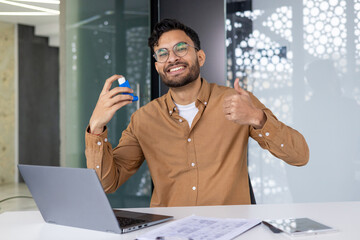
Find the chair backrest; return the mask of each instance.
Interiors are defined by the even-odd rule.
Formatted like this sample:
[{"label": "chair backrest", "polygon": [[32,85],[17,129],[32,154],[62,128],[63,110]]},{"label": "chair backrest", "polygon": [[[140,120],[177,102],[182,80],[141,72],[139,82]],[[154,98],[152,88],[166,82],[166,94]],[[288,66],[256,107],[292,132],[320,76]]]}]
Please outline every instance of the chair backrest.
[{"label": "chair backrest", "polygon": [[250,196],[251,200],[251,204],[256,204],[256,202],[252,186],[250,179],[250,177],[248,174],[249,184]]}]

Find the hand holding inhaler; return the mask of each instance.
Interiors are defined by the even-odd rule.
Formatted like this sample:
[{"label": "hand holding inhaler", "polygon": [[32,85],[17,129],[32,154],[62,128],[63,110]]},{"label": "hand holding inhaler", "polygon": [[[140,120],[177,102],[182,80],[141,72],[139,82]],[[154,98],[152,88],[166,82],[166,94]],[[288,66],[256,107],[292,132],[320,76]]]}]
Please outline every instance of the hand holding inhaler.
[{"label": "hand holding inhaler", "polygon": [[[101,92],[98,100],[89,122],[90,128],[89,132],[93,134],[99,134],[103,132],[105,127],[112,118],[117,111],[124,106],[138,100],[138,96],[133,96],[132,91],[129,84],[122,75],[114,75],[107,79]],[[111,88],[113,82],[117,81],[118,80],[120,87]]]},{"label": "hand holding inhaler", "polygon": [[[130,84],[129,84],[128,80],[127,80],[123,77],[122,77],[118,79],[119,86],[122,87],[126,87],[131,88]],[[132,96],[133,98],[132,102],[133,100],[133,102],[138,101],[138,96],[134,96],[133,93],[121,93],[124,94],[128,94]]]}]

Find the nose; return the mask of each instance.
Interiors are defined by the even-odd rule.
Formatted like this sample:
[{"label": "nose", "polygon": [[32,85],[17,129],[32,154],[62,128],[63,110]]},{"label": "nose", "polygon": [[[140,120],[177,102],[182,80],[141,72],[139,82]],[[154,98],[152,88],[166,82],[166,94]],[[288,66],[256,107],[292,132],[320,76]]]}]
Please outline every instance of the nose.
[{"label": "nose", "polygon": [[175,62],[179,60],[181,58],[179,57],[175,54],[173,50],[172,50],[170,51],[169,52],[169,56],[167,61],[170,62]]}]

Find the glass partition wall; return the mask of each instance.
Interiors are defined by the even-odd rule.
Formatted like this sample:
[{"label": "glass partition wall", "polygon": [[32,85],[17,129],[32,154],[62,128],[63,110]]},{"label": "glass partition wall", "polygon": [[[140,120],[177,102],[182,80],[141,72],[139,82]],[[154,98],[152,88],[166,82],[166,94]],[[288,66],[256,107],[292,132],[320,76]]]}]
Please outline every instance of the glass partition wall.
[{"label": "glass partition wall", "polygon": [[[287,165],[259,147],[255,141],[249,140],[249,171],[257,203],[274,203],[360,200],[360,137],[358,124],[360,116],[360,0],[301,0],[297,1],[235,0],[224,0],[227,14],[225,19],[227,56],[227,78],[226,85],[232,86],[235,78],[240,78],[243,87],[252,92],[283,122],[303,133],[309,145],[310,151],[310,162],[304,167],[295,167]],[[66,1],[66,79],[65,142],[66,154],[63,166],[85,167],[84,144],[84,132],[105,80],[115,73],[125,75],[140,98],[139,104],[135,103],[120,110],[109,124],[109,140],[114,147],[128,123],[131,115],[136,109],[150,101],[151,80],[150,75],[150,66],[151,56],[146,42],[150,32],[150,1],[142,0],[107,1],[85,0]],[[151,179],[145,163],[137,173],[114,194],[108,195],[113,207],[134,207],[149,206],[151,191]]]},{"label": "glass partition wall", "polygon": [[[108,125],[109,132],[108,138],[113,147],[117,145],[122,132],[129,123],[131,114],[138,108],[150,101],[150,52],[146,42],[150,32],[150,11],[149,0],[128,0],[122,1],[110,0],[106,1],[88,0],[66,1],[65,11],[66,31],[66,87],[65,91],[66,99],[65,123],[66,127],[65,139],[66,149],[65,166],[76,167],[86,167],[86,162],[84,151],[85,147],[84,138],[85,130],[100,93],[103,87],[105,80],[114,74],[124,75],[129,81],[135,93],[139,97],[139,101],[131,104],[119,110]],[[145,162],[139,171],[115,193],[108,196],[113,207],[149,207],[151,192],[151,178]]]},{"label": "glass partition wall", "polygon": [[300,131],[306,137],[310,150],[310,162],[304,167],[299,168],[287,165],[259,147],[252,139],[249,146],[249,171],[257,203],[270,203],[360,200],[360,129],[357,125],[360,121],[360,0],[331,0],[273,1],[259,0],[247,1],[227,0],[226,38],[228,69],[228,85],[232,85],[235,78],[240,78],[243,87],[252,92],[282,121]]}]

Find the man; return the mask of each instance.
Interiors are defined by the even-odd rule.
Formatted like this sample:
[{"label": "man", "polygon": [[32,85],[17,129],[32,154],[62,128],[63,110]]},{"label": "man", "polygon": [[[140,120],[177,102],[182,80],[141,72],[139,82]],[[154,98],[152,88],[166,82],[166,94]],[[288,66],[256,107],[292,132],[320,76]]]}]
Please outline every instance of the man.
[{"label": "man", "polygon": [[277,120],[273,114],[250,93],[240,88],[238,80],[235,81],[234,89],[212,84],[200,77],[200,68],[205,62],[205,52],[201,50],[199,38],[195,31],[175,20],[165,19],[157,24],[149,40],[149,45],[153,52],[156,60],[155,66],[162,80],[169,88],[169,92],[141,108],[133,114],[129,125],[123,133],[118,145],[114,150],[107,141],[107,131],[106,126],[117,110],[131,102],[133,97],[120,93],[131,93],[131,89],[118,87],[111,89],[111,84],[121,76],[115,75],[106,80],[98,101],[90,120],[86,133],[86,148],[87,166],[96,170],[106,192],[113,192],[133,174],[134,174],[146,158],[154,185],[151,203],[151,207],[176,206],[249,204],[250,200],[247,163],[247,146],[249,136],[256,140],[262,148],[268,149],[272,154],[292,165],[300,166],[308,163],[309,151],[305,140],[300,133]]}]

